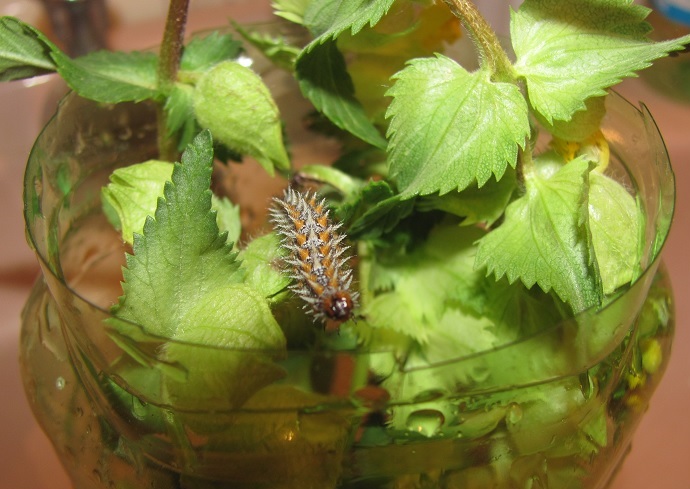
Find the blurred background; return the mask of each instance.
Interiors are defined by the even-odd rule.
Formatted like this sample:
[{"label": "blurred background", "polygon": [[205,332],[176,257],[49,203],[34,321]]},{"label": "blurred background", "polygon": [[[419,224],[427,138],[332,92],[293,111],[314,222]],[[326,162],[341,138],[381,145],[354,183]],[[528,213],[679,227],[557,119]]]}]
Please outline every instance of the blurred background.
[{"label": "blurred background", "polygon": [[[34,420],[25,399],[19,376],[18,360],[19,314],[38,272],[36,260],[25,242],[21,193],[24,165],[33,141],[43,124],[52,113],[64,89],[60,81],[48,76],[25,81],[0,84],[0,294],[0,489],[68,489],[69,484],[47,440]],[[655,118],[666,142],[676,174],[677,198],[675,221],[664,255],[676,291],[677,331],[673,355],[668,370],[636,435],[632,450],[611,489],[690,489],[690,483],[690,320],[690,262],[687,251],[690,240],[690,52],[650,68],[645,77],[625,81],[618,90],[635,104],[643,100]],[[66,49],[76,54],[99,46],[122,50],[143,49],[157,44],[162,35],[162,21],[167,9],[167,0],[0,0],[0,14],[16,16],[48,33]],[[190,31],[222,26],[231,18],[245,22],[271,19],[270,0],[191,0]],[[506,19],[494,14],[505,11],[506,2],[516,7],[519,1],[500,2],[489,0],[478,3],[499,31],[506,31]],[[681,34],[690,30],[656,13],[650,17],[660,36]]]}]

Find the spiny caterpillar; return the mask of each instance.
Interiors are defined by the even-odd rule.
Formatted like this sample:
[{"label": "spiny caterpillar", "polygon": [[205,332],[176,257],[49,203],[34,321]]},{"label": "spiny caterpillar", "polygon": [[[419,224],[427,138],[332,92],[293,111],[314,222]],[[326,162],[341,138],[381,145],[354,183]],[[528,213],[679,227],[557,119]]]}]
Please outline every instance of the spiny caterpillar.
[{"label": "spiny caterpillar", "polygon": [[328,217],[329,212],[325,207],[325,199],[317,202],[316,194],[303,193],[287,188],[282,199],[274,198],[275,205],[270,210],[270,217],[276,231],[282,238],[281,245],[290,252],[285,261],[290,268],[290,276],[295,282],[289,287],[306,303],[304,307],[317,320],[343,322],[351,318],[357,305],[358,293],[350,291],[352,280],[352,270],[345,266],[350,257],[342,255],[349,247],[341,245],[346,236],[335,232],[343,223],[332,224]]}]

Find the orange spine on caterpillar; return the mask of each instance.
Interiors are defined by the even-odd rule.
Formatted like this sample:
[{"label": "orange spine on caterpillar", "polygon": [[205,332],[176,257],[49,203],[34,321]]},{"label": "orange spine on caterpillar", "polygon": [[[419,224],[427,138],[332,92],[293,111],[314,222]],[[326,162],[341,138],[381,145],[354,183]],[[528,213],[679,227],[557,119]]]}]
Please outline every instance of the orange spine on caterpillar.
[{"label": "orange spine on caterpillar", "polygon": [[291,188],[287,188],[282,199],[273,198],[275,204],[270,211],[270,217],[276,231],[282,238],[281,244],[290,253],[285,262],[289,267],[290,275],[294,282],[289,288],[305,301],[304,308],[314,316],[315,320],[343,322],[351,318],[357,305],[358,293],[350,290],[352,283],[352,271],[346,264],[350,257],[345,255],[347,248],[342,243],[346,236],[337,232],[343,223],[332,224],[329,219],[324,198],[318,202],[316,194],[301,193]]}]

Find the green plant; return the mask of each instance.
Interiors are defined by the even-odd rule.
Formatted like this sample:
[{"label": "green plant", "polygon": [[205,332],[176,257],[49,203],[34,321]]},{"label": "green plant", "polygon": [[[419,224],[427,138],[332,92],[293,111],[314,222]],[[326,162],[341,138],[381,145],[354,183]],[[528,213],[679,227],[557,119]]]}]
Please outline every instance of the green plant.
[{"label": "green plant", "polygon": [[[253,157],[270,175],[294,177],[278,110],[260,77],[237,61],[242,41],[217,32],[181,45],[187,1],[173,0],[160,54],[99,52],[71,60],[37,30],[9,17],[0,22],[0,72],[6,81],[56,71],[80,95],[104,103],[151,100],[159,104],[160,160],[137,163],[115,172],[103,192],[105,212],[132,246],[124,274],[123,293],[106,326],[129,355],[147,364],[135,345],[125,339],[137,337],[129,322],[138,323],[146,332],[175,340],[263,351],[243,357],[206,356],[190,359],[184,346],[173,342],[165,352],[170,363],[183,359],[205,371],[207,381],[169,384],[169,402],[193,399],[215,375],[237,408],[283,374],[271,360],[285,349],[327,344],[329,348],[393,349],[406,366],[432,365],[509,343],[587,310],[596,310],[618,295],[638,277],[644,218],[633,194],[606,173],[609,158],[607,141],[599,130],[607,89],[690,41],[690,37],[655,44],[647,39],[646,9],[627,0],[527,0],[511,16],[512,60],[471,2],[419,0],[275,0],[276,14],[307,29],[311,40],[299,46],[236,26],[242,37],[295,76],[302,92],[319,114],[316,127],[329,130],[342,144],[342,157],[330,165],[301,167],[300,177],[318,182],[357,255],[356,280],[361,298],[354,320],[340,325],[339,336],[323,330],[304,314],[276,315],[287,308],[299,311],[303,305],[287,290],[292,278],[275,265],[286,252],[273,232],[239,246],[240,226],[237,207],[210,191],[214,142],[218,154]],[[470,72],[440,50],[457,36],[461,22],[477,50],[479,68]],[[481,371],[452,372],[415,387],[421,391],[482,382]],[[546,389],[538,401],[557,405],[566,401]],[[583,430],[593,439],[601,435],[598,417]],[[390,425],[399,430],[406,417],[403,408]],[[549,150],[536,152],[537,139],[549,138]],[[185,147],[182,163],[171,163]]]}]

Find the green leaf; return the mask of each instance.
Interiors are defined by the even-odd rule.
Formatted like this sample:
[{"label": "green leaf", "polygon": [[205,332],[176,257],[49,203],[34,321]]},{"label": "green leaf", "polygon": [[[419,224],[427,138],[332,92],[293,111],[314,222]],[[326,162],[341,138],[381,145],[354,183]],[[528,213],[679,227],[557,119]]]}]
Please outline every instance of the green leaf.
[{"label": "green leaf", "polygon": [[477,267],[486,266],[489,273],[494,273],[497,279],[505,275],[511,283],[519,279],[529,288],[536,283],[547,293],[551,289],[576,312],[601,304],[602,294],[596,265],[591,263],[591,254],[587,226],[587,197],[590,162],[582,157],[570,162],[549,177],[534,172],[526,174],[526,194],[509,205],[503,223],[480,240],[477,255]]},{"label": "green leaf", "polygon": [[470,225],[478,223],[490,226],[502,216],[517,186],[515,171],[509,170],[500,181],[490,180],[481,188],[474,184],[459,192],[450,192],[442,196],[433,194],[419,199],[417,203],[418,209],[423,211],[440,210],[464,218],[461,225]]},{"label": "green leaf", "polygon": [[666,55],[670,51],[681,49],[685,43],[690,42],[690,36],[675,40],[653,43],[645,37],[651,28],[644,20],[650,10],[627,0],[588,0],[577,2],[566,2],[559,0],[526,0],[511,18],[511,37],[516,57],[515,70],[526,79],[527,91],[531,105],[546,120],[569,120],[575,111],[583,109],[585,100],[591,97],[604,95],[607,88],[649,66],[653,60]]},{"label": "green leaf", "polygon": [[98,102],[109,103],[118,103],[128,101],[138,102],[149,99],[155,99],[159,94],[157,87],[157,69],[158,57],[154,53],[134,52],[130,53],[99,51],[78,58],[72,59],[62,52],[54,52],[53,57],[58,66],[58,71],[69,86],[81,96]]},{"label": "green leaf", "polygon": [[158,199],[163,196],[165,182],[170,180],[173,170],[173,163],[152,160],[146,162],[117,169],[110,175],[110,183],[101,190],[102,200],[117,217],[117,228],[121,230],[123,240],[128,243],[133,243],[133,233],[142,233],[147,217],[154,215]]},{"label": "green leaf", "polygon": [[524,145],[529,129],[526,104],[518,88],[514,84],[492,82],[487,71],[468,72],[454,61],[439,54],[435,58],[416,59],[395,76],[396,82],[387,94],[394,97],[386,116],[392,117],[389,128],[389,146],[390,176],[396,183],[403,198],[436,193],[443,194],[456,190],[463,190],[475,182],[481,187],[493,176],[500,180],[508,166],[515,167],[518,147]]},{"label": "green leaf", "polygon": [[287,288],[291,281],[290,276],[280,270],[279,264],[282,260],[280,240],[273,232],[269,234],[253,239],[239,255],[242,261],[242,266],[246,273],[245,282],[261,293],[264,297],[271,298]]},{"label": "green leaf", "polygon": [[282,130],[278,109],[269,91],[259,76],[249,69],[235,62],[226,61],[216,65],[202,76],[196,86],[193,97],[194,111],[201,126],[210,129],[217,140],[232,149],[256,158],[269,174],[273,175],[275,167],[285,170],[291,165],[283,143]]},{"label": "green leaf", "polygon": [[240,282],[239,264],[224,235],[220,235],[215,216],[211,209],[210,181],[213,157],[211,135],[206,131],[198,136],[183,155],[182,164],[175,163],[171,182],[165,182],[164,198],[159,199],[154,219],[149,217],[144,225],[142,235],[134,234],[134,255],[127,255],[127,265],[124,271],[123,296],[113,310],[115,316],[141,324],[147,332],[167,337],[174,337],[180,325],[180,321],[192,306],[213,290]]},{"label": "green leaf", "polygon": [[180,63],[180,71],[203,72],[221,62],[234,59],[240,55],[242,46],[239,41],[234,40],[232,36],[228,34],[223,34],[215,31],[204,37],[195,37],[185,46]]},{"label": "green leaf", "polygon": [[212,209],[216,214],[216,220],[221,233],[227,233],[227,240],[232,243],[237,243],[240,237],[242,229],[240,206],[235,204],[226,197],[219,197],[213,194],[212,199]]},{"label": "green leaf", "polygon": [[316,45],[309,51],[303,51],[296,63],[297,77],[302,93],[313,103],[317,110],[321,112],[327,117],[338,127],[381,149],[386,147],[386,141],[368,118],[361,104],[354,95],[354,87],[346,66],[345,59],[338,49],[335,41],[327,41]]},{"label": "green leaf", "polygon": [[414,198],[403,202],[385,180],[371,180],[365,183],[357,180],[353,180],[348,192],[344,192],[345,198],[341,204],[337,206],[336,211],[338,219],[347,222],[347,232],[351,239],[374,239],[394,229],[402,219],[406,218],[412,213],[415,203]]},{"label": "green leaf", "polygon": [[295,63],[301,49],[291,44],[288,40],[281,36],[276,36],[269,33],[263,33],[259,31],[249,30],[238,24],[233,23],[233,26],[244,39],[256,48],[274,64],[274,65],[289,71],[294,70]]},{"label": "green leaf", "polygon": [[[210,291],[188,306],[173,337],[177,341],[166,344],[163,357],[168,362],[185,366],[188,372],[187,378],[179,380],[170,377],[166,378],[166,394],[169,402],[175,405],[182,405],[188,409],[208,407],[205,400],[208,395],[226,402],[235,407],[239,406],[260,389],[285,375],[283,369],[273,361],[273,356],[280,356],[285,348],[285,338],[274,318],[263,296],[245,284],[226,284]],[[201,348],[187,344],[208,346],[212,348]]]},{"label": "green leaf", "polygon": [[[423,245],[412,253],[388,257],[381,257],[372,265],[371,280],[371,289],[379,293],[373,301],[365,304],[363,313],[372,327],[382,327],[400,332],[423,344],[428,343],[431,329],[436,328],[451,303],[470,305],[475,301],[478,293],[484,285],[484,272],[474,269],[475,249],[474,242],[484,234],[479,228],[464,228],[452,223],[440,225],[434,228]],[[398,321],[397,316],[408,319]]]},{"label": "green leaf", "polygon": [[310,164],[300,167],[299,172],[299,176],[311,181],[315,181],[330,185],[343,195],[349,195],[357,191],[362,184],[361,180],[354,177],[349,174],[338,169],[333,166],[329,166],[316,164]]},{"label": "green leaf", "polygon": [[591,172],[590,177],[589,204],[589,224],[591,231],[592,241],[601,277],[604,294],[611,293],[619,287],[631,282],[635,277],[639,256],[638,244],[640,239],[640,226],[643,221],[643,217],[635,200],[624,187],[614,180],[597,172]]},{"label": "green leaf", "polygon": [[168,136],[174,136],[177,132],[178,146],[179,151],[183,151],[200,130],[199,125],[194,116],[193,102],[194,88],[189,85],[181,83],[175,83],[169,95],[165,101],[164,108],[167,113],[166,121],[168,133]]},{"label": "green leaf", "polygon": [[496,282],[492,277],[487,277],[484,293],[478,295],[474,305],[478,306],[476,312],[481,316],[490,318],[495,327],[494,331],[497,338],[497,345],[503,345],[532,335],[558,324],[570,315],[569,309],[552,294],[547,294],[539,288],[528,289],[519,281],[510,283],[505,277]]},{"label": "green leaf", "polygon": [[595,135],[600,129],[602,120],[606,113],[605,101],[605,97],[596,97],[585,100],[585,110],[577,110],[568,121],[554,119],[550,122],[545,120],[539,113],[535,114],[540,123],[544,126],[551,135],[564,141],[571,142],[583,142]]},{"label": "green leaf", "polygon": [[[263,296],[249,286],[242,283],[243,273],[230,245],[226,241],[226,233],[220,234],[211,205],[210,187],[213,158],[213,146],[210,133],[206,130],[196,137],[183,155],[181,164],[175,163],[171,182],[165,183],[164,198],[159,199],[154,219],[149,217],[144,226],[143,235],[134,234],[133,255],[127,255],[127,265],[124,270],[123,295],[112,311],[113,318],[108,322],[121,342],[134,331],[124,321],[140,324],[144,332],[171,339],[162,348],[162,360],[150,364],[175,365],[187,374],[182,378],[178,375],[163,375],[165,401],[186,408],[200,407],[208,397],[237,407],[257,390],[283,375],[282,369],[272,362],[272,357],[281,354],[285,347],[285,339]],[[138,361],[147,362],[143,356]]]},{"label": "green leaf", "polygon": [[289,21],[300,25],[304,23],[304,14],[311,0],[274,0],[272,4],[275,15],[283,18]]},{"label": "green leaf", "polygon": [[0,81],[8,81],[32,77],[56,71],[56,66],[50,54],[58,48],[47,39],[41,32],[13,17],[1,17],[0,22]]},{"label": "green leaf", "polygon": [[[142,234],[147,217],[154,215],[158,203],[158,199],[164,195],[165,182],[170,181],[174,166],[172,163],[155,160],[144,162],[117,169],[110,175],[110,183],[101,190],[102,200],[106,215],[114,226],[121,231],[123,240],[132,245],[134,233]],[[212,209],[216,212],[218,225],[221,232],[228,232],[229,241],[234,242],[239,238],[241,227],[239,209],[226,198],[220,198],[212,195]]]},{"label": "green leaf", "polygon": [[322,0],[310,2],[304,13],[304,23],[317,38],[305,49],[309,52],[315,45],[335,38],[344,31],[349,30],[354,35],[367,25],[372,26],[376,24],[390,8],[395,0]]}]

